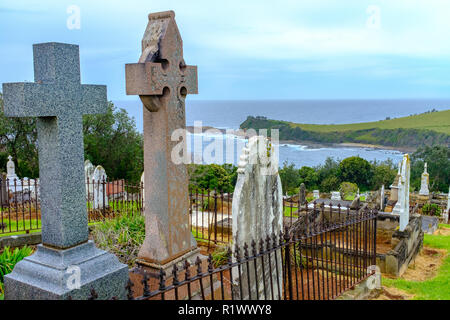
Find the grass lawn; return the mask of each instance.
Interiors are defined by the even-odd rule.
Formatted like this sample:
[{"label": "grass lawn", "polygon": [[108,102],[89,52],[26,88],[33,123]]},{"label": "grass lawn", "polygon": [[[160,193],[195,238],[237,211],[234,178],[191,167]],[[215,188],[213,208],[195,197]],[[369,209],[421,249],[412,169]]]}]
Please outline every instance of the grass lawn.
[{"label": "grass lawn", "polygon": [[334,125],[325,125],[305,124],[289,123],[294,127],[299,127],[305,130],[320,132],[337,132],[353,130],[360,130],[377,128],[384,129],[413,128],[411,129],[426,129],[447,134],[450,134],[450,110],[446,110],[444,111],[436,112],[387,120],[371,122]]},{"label": "grass lawn", "polygon": [[[426,281],[408,281],[404,279],[391,279],[383,278],[382,283],[387,287],[394,287],[414,295],[416,300],[450,300],[450,236],[440,235],[431,235],[425,234],[424,242],[424,246],[434,248],[447,250],[447,255],[436,277]],[[440,228],[445,228],[450,229],[450,225],[439,224]]]}]

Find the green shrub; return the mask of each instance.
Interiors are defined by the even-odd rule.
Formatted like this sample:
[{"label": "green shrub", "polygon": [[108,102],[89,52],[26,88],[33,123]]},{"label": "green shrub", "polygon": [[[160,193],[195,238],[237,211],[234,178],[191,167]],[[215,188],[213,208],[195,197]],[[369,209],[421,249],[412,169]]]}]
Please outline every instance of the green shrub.
[{"label": "green shrub", "polygon": [[121,262],[132,266],[135,262],[139,250],[145,238],[145,219],[143,215],[137,213],[131,214],[123,213],[110,220],[106,220],[95,225],[92,234],[95,242],[99,248],[110,252],[116,255]]},{"label": "green shrub", "polygon": [[26,257],[30,255],[33,251],[33,249],[29,247],[25,246],[21,248],[16,248],[13,250],[6,246],[3,251],[0,255],[0,283],[3,283],[5,275],[11,273],[17,263]]},{"label": "green shrub", "polygon": [[221,266],[227,263],[230,255],[229,256],[229,252],[230,254],[228,246],[218,246],[211,255],[212,255],[212,259],[213,263],[216,268]]},{"label": "green shrub", "polygon": [[350,197],[353,196],[357,193],[358,187],[355,183],[347,182],[342,182],[340,186],[339,190],[345,200]]},{"label": "green shrub", "polygon": [[441,215],[442,211],[442,209],[436,204],[432,204],[426,203],[422,208],[422,212],[424,215],[439,216]]}]

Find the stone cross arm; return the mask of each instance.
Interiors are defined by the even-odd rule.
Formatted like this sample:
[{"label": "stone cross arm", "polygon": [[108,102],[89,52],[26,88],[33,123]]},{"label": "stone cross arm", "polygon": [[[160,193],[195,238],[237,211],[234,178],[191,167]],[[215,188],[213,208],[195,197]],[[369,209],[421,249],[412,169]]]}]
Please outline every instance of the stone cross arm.
[{"label": "stone cross arm", "polygon": [[197,66],[187,66],[181,67],[179,72],[170,77],[164,71],[161,63],[147,62],[143,63],[126,64],[127,86],[126,90],[128,95],[162,95],[164,87],[173,87],[182,89],[184,87],[187,91],[181,92],[183,95],[190,94],[198,94],[198,87]]},{"label": "stone cross arm", "polygon": [[88,114],[98,114],[106,111],[107,91],[105,85],[81,85],[69,87],[63,85],[53,84],[29,83],[3,83],[5,115],[11,117],[64,117],[68,112],[79,115]]}]

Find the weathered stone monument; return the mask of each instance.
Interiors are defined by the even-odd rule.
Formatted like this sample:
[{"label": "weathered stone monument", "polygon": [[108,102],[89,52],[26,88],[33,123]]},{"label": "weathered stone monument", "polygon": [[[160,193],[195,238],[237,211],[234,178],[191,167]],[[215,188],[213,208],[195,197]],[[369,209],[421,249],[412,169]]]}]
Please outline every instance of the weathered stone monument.
[{"label": "weathered stone monument", "polygon": [[106,87],[101,85],[81,85],[80,78],[79,47],[75,45],[56,43],[33,44],[35,83],[3,83],[4,112],[7,117],[37,117],[39,164],[41,187],[42,243],[34,254],[17,263],[12,273],[5,276],[5,299],[87,299],[91,294],[91,289],[96,291],[98,299],[125,298],[127,293],[125,287],[129,278],[127,266],[120,263],[115,256],[95,247],[94,243],[88,240],[88,224],[85,197],[85,186],[83,166],[84,158],[82,115],[106,112],[107,106]]},{"label": "weathered stone monument", "polygon": [[381,188],[380,195],[380,211],[383,211],[385,206],[385,188],[384,183]]},{"label": "weathered stone monument", "polygon": [[[279,236],[283,227],[283,200],[281,182],[278,172],[278,160],[271,150],[268,155],[269,140],[262,136],[254,136],[249,139],[248,144],[242,151],[238,168],[238,176],[232,203],[232,218],[233,244],[242,248],[246,243],[249,247],[253,240],[257,242],[273,234]],[[269,285],[271,277],[275,287],[277,278],[275,272],[270,273],[267,267],[263,273],[261,262],[257,261],[258,279],[255,279],[254,265],[252,264],[248,271],[243,269],[241,276],[241,282],[243,286],[242,299],[256,299],[257,287],[259,297],[263,297],[264,282]],[[274,287],[274,297],[267,297],[278,299],[278,288]],[[237,272],[233,277],[235,285],[239,279]],[[272,264],[275,265],[275,258],[272,254]],[[279,285],[283,288],[281,276]],[[249,277],[250,286],[246,283]],[[235,294],[240,294],[239,289]]]},{"label": "weathered stone monument", "polygon": [[319,190],[313,190],[313,197],[314,199],[318,199],[320,198],[320,194]]},{"label": "weathered stone monument", "polygon": [[424,172],[422,173],[421,180],[421,187],[418,195],[429,196],[429,175],[427,171],[427,163],[425,163],[424,168]]},{"label": "weathered stone monument", "polygon": [[401,167],[399,171],[400,175],[398,182],[398,200],[393,210],[393,214],[400,214],[400,225],[399,230],[403,232],[409,222],[409,200],[410,178],[410,159],[408,154],[405,154],[401,163]]},{"label": "weathered stone monument", "polygon": [[301,183],[299,190],[299,204],[301,205],[305,204],[307,200],[306,199],[306,188],[304,183]]},{"label": "weathered stone monument", "polygon": [[172,135],[185,127],[185,101],[187,94],[196,94],[198,90],[196,66],[186,66],[183,57],[183,43],[175,21],[173,11],[148,14],[149,21],[142,42],[142,53],[138,63],[126,65],[126,91],[128,95],[138,95],[143,103],[144,141],[144,180],[148,182],[145,186],[145,201],[146,237],[138,256],[138,263],[156,271],[170,268],[174,263],[183,259],[193,259],[199,252],[189,226],[188,174],[185,163],[175,160],[181,155],[175,151],[181,145],[182,158],[189,158],[186,149],[186,131],[182,130],[182,142],[171,140]]},{"label": "weathered stone monument", "polygon": [[96,167],[92,176],[93,186],[93,209],[100,209],[104,208],[109,207],[109,203],[107,193],[107,175],[105,169],[100,165]]},{"label": "weathered stone monument", "polygon": [[394,202],[398,201],[398,186],[399,180],[401,176],[401,172],[402,162],[401,160],[398,166],[398,172],[393,182],[390,187],[390,198],[389,200]]}]

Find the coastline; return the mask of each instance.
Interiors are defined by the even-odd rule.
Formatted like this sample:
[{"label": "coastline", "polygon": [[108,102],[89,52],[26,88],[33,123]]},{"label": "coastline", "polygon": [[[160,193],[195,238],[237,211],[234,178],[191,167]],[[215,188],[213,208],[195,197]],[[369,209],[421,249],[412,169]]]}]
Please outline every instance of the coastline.
[{"label": "coastline", "polygon": [[[379,145],[362,143],[347,142],[339,143],[321,143],[309,141],[285,140],[280,140],[279,143],[281,145],[285,144],[306,146],[308,149],[327,148],[347,148],[351,147],[362,148],[368,148],[378,150],[389,150],[403,152],[413,152],[417,149],[413,148],[403,147],[396,147]],[[236,136],[246,138],[247,136],[245,132],[241,129],[237,130],[231,129],[221,129],[209,126],[202,126],[202,134],[209,130],[213,130],[218,131],[224,134],[226,133],[236,135]],[[186,130],[191,133],[194,133],[194,126],[186,126]]]}]

